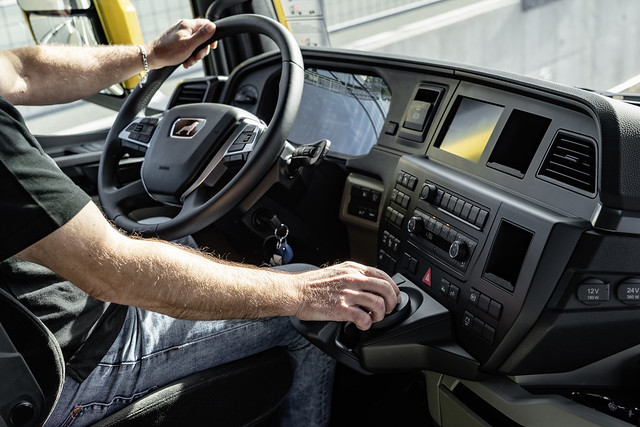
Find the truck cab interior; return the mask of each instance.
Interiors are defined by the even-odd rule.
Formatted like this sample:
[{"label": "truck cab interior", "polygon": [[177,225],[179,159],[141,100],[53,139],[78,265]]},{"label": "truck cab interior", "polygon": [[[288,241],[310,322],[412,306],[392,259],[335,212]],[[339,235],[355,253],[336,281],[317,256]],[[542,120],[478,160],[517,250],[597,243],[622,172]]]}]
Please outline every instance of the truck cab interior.
[{"label": "truck cab interior", "polygon": [[[297,43],[286,1],[191,0],[194,16],[206,16],[217,22],[218,49],[203,62],[204,75],[174,84],[166,108],[158,109],[150,100],[175,71],[175,67],[151,72],[145,85],[121,86],[90,100],[119,111],[111,127],[73,135],[37,135],[43,147],[67,174],[98,201],[109,218],[125,231],[172,240],[190,234],[206,250],[234,261],[264,266],[278,255],[278,224],[285,224],[294,262],[324,265],[348,259],[379,267],[393,277],[402,292],[402,302],[383,320],[364,333],[349,323],[292,321],[300,333],[339,361],[334,392],[332,424],[460,425],[637,425],[640,421],[638,388],[640,335],[634,332],[640,321],[640,111],[631,96],[605,94],[479,66]],[[281,352],[262,355],[171,385],[101,425],[171,425],[187,413],[203,424],[216,420],[225,425],[271,425],[270,415],[288,388],[290,366]],[[17,379],[0,393],[0,425],[37,425],[45,418],[59,390],[60,357],[49,335],[33,320],[33,339],[26,339],[15,318],[29,315],[3,297],[0,336],[0,371]],[[97,42],[109,41],[95,2],[74,2],[65,13],[91,21]],[[27,18],[54,13],[36,0],[20,0]],[[220,405],[211,406],[211,396],[220,396]],[[42,357],[53,362],[42,370]]]}]

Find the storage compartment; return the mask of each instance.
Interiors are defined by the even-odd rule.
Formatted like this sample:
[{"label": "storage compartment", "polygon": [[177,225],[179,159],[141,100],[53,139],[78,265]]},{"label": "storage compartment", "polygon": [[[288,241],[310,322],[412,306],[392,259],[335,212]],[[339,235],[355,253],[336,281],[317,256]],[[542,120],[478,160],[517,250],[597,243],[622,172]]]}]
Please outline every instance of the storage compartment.
[{"label": "storage compartment", "polygon": [[483,277],[509,291],[513,291],[524,261],[527,252],[533,236],[532,232],[505,220],[502,220],[495,238],[486,266]]}]

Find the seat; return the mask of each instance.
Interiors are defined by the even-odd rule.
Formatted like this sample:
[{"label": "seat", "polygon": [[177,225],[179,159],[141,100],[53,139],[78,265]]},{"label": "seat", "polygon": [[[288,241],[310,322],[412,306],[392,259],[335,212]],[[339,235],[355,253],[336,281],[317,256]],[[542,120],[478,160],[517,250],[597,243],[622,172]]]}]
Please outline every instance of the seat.
[{"label": "seat", "polygon": [[31,313],[8,293],[0,289],[0,379],[0,425],[27,427],[41,425],[52,410],[62,389],[64,377],[64,367],[62,353],[52,333]]},{"label": "seat", "polygon": [[[291,362],[287,352],[281,348],[274,348],[262,353],[206,370],[166,385],[97,423],[96,426],[129,426],[133,425],[160,426],[182,425],[186,422],[192,426],[217,424],[226,426],[263,424],[282,402],[291,385],[293,374]],[[42,425],[52,410],[62,389],[64,378],[64,364],[61,350],[52,333],[29,311],[8,293],[0,289],[0,385],[0,427],[28,427]]]}]

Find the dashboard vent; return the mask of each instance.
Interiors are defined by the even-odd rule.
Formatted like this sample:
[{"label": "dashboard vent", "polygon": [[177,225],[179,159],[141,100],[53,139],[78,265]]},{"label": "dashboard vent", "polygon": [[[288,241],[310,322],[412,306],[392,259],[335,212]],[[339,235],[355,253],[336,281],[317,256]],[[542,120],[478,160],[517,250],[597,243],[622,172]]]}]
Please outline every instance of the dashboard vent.
[{"label": "dashboard vent", "polygon": [[559,132],[556,136],[549,151],[546,156],[539,173],[539,176],[549,178],[552,182],[591,193],[595,193],[596,177],[596,148],[595,144],[592,140],[563,132]]},{"label": "dashboard vent", "polygon": [[209,88],[209,83],[205,81],[200,81],[198,82],[187,82],[180,85],[172,99],[170,107],[187,104],[204,102],[207,91]]}]

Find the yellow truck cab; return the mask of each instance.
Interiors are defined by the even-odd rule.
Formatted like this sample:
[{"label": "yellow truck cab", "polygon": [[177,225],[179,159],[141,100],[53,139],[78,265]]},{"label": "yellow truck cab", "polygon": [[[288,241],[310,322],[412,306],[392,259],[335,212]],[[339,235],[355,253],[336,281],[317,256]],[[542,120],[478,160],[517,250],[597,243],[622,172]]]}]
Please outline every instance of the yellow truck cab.
[{"label": "yellow truck cab", "polygon": [[[392,276],[402,292],[402,301],[391,314],[364,333],[350,323],[292,321],[299,332],[338,361],[331,425],[546,426],[620,426],[640,424],[638,381],[640,306],[640,113],[634,91],[638,82],[637,38],[639,5],[632,1],[529,0],[340,2],[333,0],[184,0],[177,12],[221,21],[219,47],[190,75],[175,67],[149,73],[143,86],[136,77],[68,108],[101,108],[89,128],[80,123],[48,132],[42,118],[53,111],[32,113],[40,143],[65,173],[99,202],[107,217],[126,232],[171,240],[191,234],[202,247],[228,259],[262,266],[292,261],[318,265],[353,260],[380,268]],[[100,425],[176,425],[188,413],[192,424],[267,425],[289,385],[290,365],[281,353],[272,353],[163,388]],[[173,6],[142,0],[17,0],[36,43],[141,44],[152,12],[176,18]],[[47,331],[38,332],[45,351],[38,360],[24,352],[24,331],[0,315],[0,342],[17,365],[0,364],[1,377],[12,372],[19,387],[0,388],[0,425],[38,425],[55,402],[60,361]],[[278,253],[279,225],[286,224],[292,260]],[[233,125],[216,122],[218,105],[235,107]],[[203,157],[174,142],[197,141]],[[5,313],[21,312],[12,302],[3,302]],[[53,360],[44,370],[42,355]]]}]

